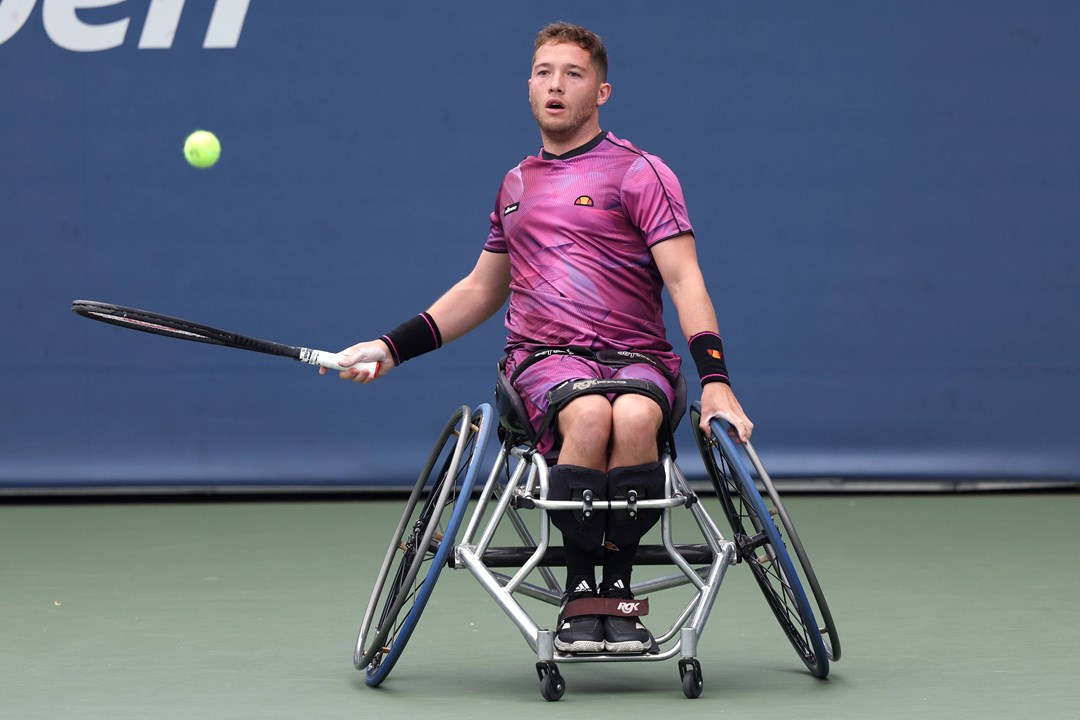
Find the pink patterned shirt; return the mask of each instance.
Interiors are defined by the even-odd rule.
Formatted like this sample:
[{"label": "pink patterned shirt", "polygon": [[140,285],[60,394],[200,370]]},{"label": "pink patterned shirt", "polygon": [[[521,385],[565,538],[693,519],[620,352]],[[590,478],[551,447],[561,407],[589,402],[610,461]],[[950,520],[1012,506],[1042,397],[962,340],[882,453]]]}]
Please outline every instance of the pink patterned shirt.
[{"label": "pink patterned shirt", "polygon": [[504,178],[491,219],[491,229],[484,250],[509,254],[511,266],[511,294],[505,322],[508,332],[506,352],[578,345],[595,349],[635,350],[656,355],[677,374],[680,362],[666,338],[661,291],[663,283],[650,249],[664,240],[692,231],[680,183],[663,161],[604,131],[593,141],[560,157],[544,153],[526,158]]}]

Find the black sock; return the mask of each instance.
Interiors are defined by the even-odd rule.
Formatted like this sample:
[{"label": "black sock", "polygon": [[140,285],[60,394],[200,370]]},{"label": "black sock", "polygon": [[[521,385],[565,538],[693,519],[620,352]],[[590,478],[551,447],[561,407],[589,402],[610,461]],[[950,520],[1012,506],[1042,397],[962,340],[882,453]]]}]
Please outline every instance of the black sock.
[{"label": "black sock", "polygon": [[605,548],[603,555],[603,567],[601,587],[601,593],[615,586],[618,580],[622,580],[623,586],[628,592],[630,585],[630,578],[640,542],[634,542],[629,544],[624,544],[616,549],[609,547]]},{"label": "black sock", "polygon": [[586,583],[591,590],[595,591],[596,584],[595,569],[597,559],[595,554],[584,550],[574,545],[564,543],[564,548],[566,560],[567,576],[565,589],[567,593],[583,592],[582,582]]}]

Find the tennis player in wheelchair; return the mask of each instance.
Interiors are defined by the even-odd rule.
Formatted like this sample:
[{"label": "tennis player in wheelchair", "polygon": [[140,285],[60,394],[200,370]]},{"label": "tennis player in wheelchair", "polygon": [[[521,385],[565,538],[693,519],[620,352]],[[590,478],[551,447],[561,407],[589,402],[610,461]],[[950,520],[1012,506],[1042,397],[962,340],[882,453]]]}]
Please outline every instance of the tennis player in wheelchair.
[{"label": "tennis player in wheelchair", "polygon": [[[392,368],[466,334],[496,314],[509,299],[504,321],[508,332],[502,369],[530,415],[537,449],[551,461],[549,500],[579,500],[588,492],[595,500],[663,497],[666,485],[658,450],[673,429],[666,426],[679,380],[681,361],[666,338],[661,291],[668,290],[702,384],[701,425],[707,434],[712,417],[727,419],[737,440],[748,440],[753,427],[731,389],[715,312],[698,263],[694,234],[678,179],[662,160],[600,128],[599,109],[610,98],[606,50],[599,37],[585,28],[558,22],[543,29],[537,36],[528,87],[531,106],[540,130],[542,149],[514,166],[500,186],[487,240],[474,269],[426,310],[377,339],[344,349],[341,378],[366,384],[387,374]],[[630,580],[640,540],[659,518],[662,511],[600,512],[557,511],[550,516],[563,535],[567,570],[565,592],[554,642],[559,651],[569,653],[642,653],[654,650],[654,640],[638,617],[606,614],[605,608],[632,600]],[[599,394],[587,392],[593,380],[628,380],[642,392]],[[376,377],[352,364],[379,361]]]}]

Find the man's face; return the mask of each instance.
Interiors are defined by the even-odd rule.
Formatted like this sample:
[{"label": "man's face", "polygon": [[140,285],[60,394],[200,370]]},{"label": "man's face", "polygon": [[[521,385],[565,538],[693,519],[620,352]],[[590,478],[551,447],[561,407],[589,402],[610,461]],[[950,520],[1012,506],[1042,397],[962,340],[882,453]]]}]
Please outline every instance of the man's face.
[{"label": "man's face", "polygon": [[535,52],[529,84],[530,105],[542,132],[553,138],[570,137],[582,128],[590,124],[598,125],[598,109],[607,99],[610,93],[610,85],[601,81],[587,51],[572,43],[543,44]]}]

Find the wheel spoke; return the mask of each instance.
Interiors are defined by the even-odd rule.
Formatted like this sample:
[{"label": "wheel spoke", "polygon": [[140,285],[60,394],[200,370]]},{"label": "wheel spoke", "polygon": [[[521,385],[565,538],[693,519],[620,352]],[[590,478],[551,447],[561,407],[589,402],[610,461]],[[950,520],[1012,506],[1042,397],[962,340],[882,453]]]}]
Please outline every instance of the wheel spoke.
[{"label": "wheel spoke", "polygon": [[458,501],[469,496],[483,457],[483,448],[491,433],[493,415],[491,405],[483,405],[474,412],[463,406],[447,423],[415,485],[386,556],[361,629],[355,664],[366,672],[367,685],[379,685],[393,668],[409,639],[451,550],[467,507]]},{"label": "wheel spoke", "polygon": [[[696,428],[699,449],[721,504],[733,530],[738,558],[746,563],[752,572],[782,630],[808,669],[819,678],[828,674],[828,651],[817,627],[810,604],[790,557],[781,524],[773,519],[779,516],[784,523],[788,522],[781,512],[778,501],[766,505],[752,477],[738,459],[736,447],[718,436],[718,431],[715,427],[711,438],[706,439]],[[701,412],[696,407],[695,428]]]}]

